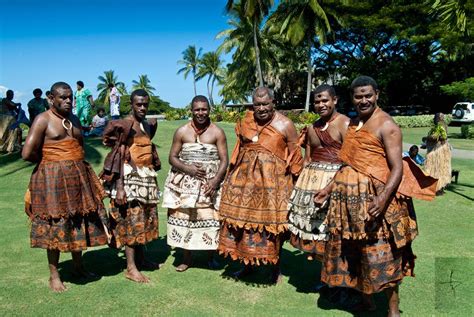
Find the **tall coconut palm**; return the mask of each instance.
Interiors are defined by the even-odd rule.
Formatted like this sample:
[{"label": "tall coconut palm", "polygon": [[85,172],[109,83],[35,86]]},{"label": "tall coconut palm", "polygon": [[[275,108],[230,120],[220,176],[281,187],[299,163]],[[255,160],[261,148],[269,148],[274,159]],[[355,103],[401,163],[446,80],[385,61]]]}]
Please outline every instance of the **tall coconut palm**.
[{"label": "tall coconut palm", "polygon": [[202,51],[202,47],[196,50],[196,46],[190,45],[187,49],[182,52],[183,59],[178,61],[178,64],[185,65],[178,70],[177,74],[184,73],[185,80],[191,71],[193,75],[194,95],[197,95],[196,84],[196,74],[198,66],[200,61],[200,56]]},{"label": "tall coconut palm", "polygon": [[466,14],[466,0],[432,0],[431,13],[436,16],[437,16],[447,25],[449,29],[454,30],[462,34],[469,35],[470,31],[467,26],[468,18]]},{"label": "tall coconut palm", "polygon": [[220,58],[218,52],[208,52],[203,55],[196,76],[196,80],[200,80],[207,76],[207,85],[209,100],[212,106],[214,105],[213,96],[213,90],[216,80],[218,83],[222,81],[224,77],[224,71],[222,67],[223,62]]},{"label": "tall coconut palm", "polygon": [[[228,13],[230,18],[228,19],[229,28],[217,34],[216,38],[223,38],[223,42],[219,47],[217,51],[220,53],[228,53],[232,52],[232,62],[227,65],[227,76],[221,93],[226,101],[231,101],[238,102],[242,100],[246,100],[248,96],[255,87],[255,85],[259,85],[258,73],[255,61],[256,59],[256,53],[253,38],[248,35],[253,33],[252,21],[249,18],[245,17],[239,3],[236,3]],[[264,80],[268,83],[268,75],[271,68],[277,68],[276,52],[278,51],[282,41],[267,32],[259,32],[258,35],[259,50],[262,72],[265,73]]]},{"label": "tall coconut palm", "polygon": [[124,83],[119,81],[117,76],[115,75],[113,69],[108,71],[104,71],[104,75],[98,76],[100,82],[97,86],[97,91],[99,92],[98,99],[101,102],[105,105],[109,105],[109,97],[110,91],[108,88],[110,83],[114,85],[121,95],[127,94],[126,88]]},{"label": "tall coconut palm", "polygon": [[341,22],[337,15],[333,10],[329,1],[319,0],[283,0],[278,7],[274,14],[269,18],[268,23],[272,23],[279,22],[280,28],[280,34],[284,35],[288,41],[290,41],[292,45],[297,46],[302,44],[307,47],[307,86],[306,93],[305,110],[309,112],[309,107],[310,95],[312,87],[312,49],[317,41],[321,45],[326,43],[327,36],[332,30],[332,24]]},{"label": "tall coconut palm", "polygon": [[[252,24],[252,31],[255,53],[255,60],[260,86],[264,86],[263,74],[261,66],[260,57],[260,51],[258,39],[258,34],[260,31],[260,26],[264,18],[268,15],[270,10],[273,5],[274,1],[272,0],[241,0],[237,2],[239,3],[243,11],[242,11],[245,17],[249,18]],[[228,0],[226,6],[226,11],[228,12],[232,11],[233,8],[237,1],[232,0]]]},{"label": "tall coconut palm", "polygon": [[150,96],[150,97],[154,96],[154,95],[153,91],[157,90],[152,86],[150,85],[151,81],[149,79],[147,75],[139,75],[139,79],[138,81],[134,80],[132,82],[132,89],[134,90],[138,89],[142,89],[146,91]]}]

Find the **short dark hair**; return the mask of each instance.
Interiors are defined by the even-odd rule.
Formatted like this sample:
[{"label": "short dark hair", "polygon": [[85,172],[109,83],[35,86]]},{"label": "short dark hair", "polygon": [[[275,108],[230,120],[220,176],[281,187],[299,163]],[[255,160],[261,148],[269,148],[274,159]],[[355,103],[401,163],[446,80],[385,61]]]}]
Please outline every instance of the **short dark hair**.
[{"label": "short dark hair", "polygon": [[45,92],[45,95],[48,96],[51,94],[51,91],[49,90]]},{"label": "short dark hair", "polygon": [[6,95],[8,95],[6,96],[14,94],[13,90],[10,89],[6,91]]},{"label": "short dark hair", "polygon": [[192,99],[191,104],[191,109],[193,109],[193,107],[194,103],[199,102],[203,102],[207,103],[208,108],[210,109],[210,106],[208,98],[203,95],[197,95]]},{"label": "short dark hair", "polygon": [[76,84],[83,88],[84,88],[84,82],[82,81],[77,81]]},{"label": "short dark hair", "polygon": [[149,94],[143,89],[135,89],[130,96],[131,105],[132,104],[133,104],[134,97],[137,96],[145,97],[149,97]]},{"label": "short dark hair", "polygon": [[50,89],[52,95],[54,96],[56,92],[56,90],[60,88],[72,90],[69,84],[68,84],[64,82],[57,82],[53,84]]},{"label": "short dark hair", "polygon": [[313,92],[313,98],[318,94],[319,94],[326,91],[327,92],[328,92],[331,97],[336,97],[336,93],[334,87],[330,85],[326,84],[322,84],[318,86],[317,86],[315,90]]},{"label": "short dark hair", "polygon": [[111,88],[115,86],[114,83],[109,83],[108,86],[108,88]]},{"label": "short dark hair", "polygon": [[268,87],[263,86],[259,86],[261,87],[257,87],[253,92],[252,97],[253,101],[256,97],[263,97],[268,96],[273,102],[274,100],[274,93],[272,89]]},{"label": "short dark hair", "polygon": [[372,87],[376,92],[378,89],[378,85],[375,80],[371,77],[362,75],[363,76],[359,76],[353,80],[350,86],[350,92],[352,95],[355,89],[356,88],[366,86],[372,86]]},{"label": "short dark hair", "polygon": [[42,90],[39,88],[37,88],[33,90],[33,95],[38,94],[36,93],[42,94]]},{"label": "short dark hair", "polygon": [[100,106],[97,110],[97,113],[101,112],[105,112],[105,108],[101,107]]},{"label": "short dark hair", "polygon": [[419,149],[417,145],[413,145],[409,148],[409,152],[411,152],[415,150],[419,150]]}]

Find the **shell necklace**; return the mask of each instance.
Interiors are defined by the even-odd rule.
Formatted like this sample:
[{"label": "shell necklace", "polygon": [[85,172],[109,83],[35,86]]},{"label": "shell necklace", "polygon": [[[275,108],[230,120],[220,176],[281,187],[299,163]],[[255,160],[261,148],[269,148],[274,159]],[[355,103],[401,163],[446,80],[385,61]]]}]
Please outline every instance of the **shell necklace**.
[{"label": "shell necklace", "polygon": [[255,136],[251,139],[253,143],[257,143],[259,139],[259,136],[261,133],[273,120],[275,118],[276,112],[274,112],[270,120],[261,127],[261,129],[260,130],[257,123],[254,118],[254,120],[256,129],[257,132]]},{"label": "shell necklace", "polygon": [[[56,112],[54,108],[51,108],[51,112],[57,117],[60,119],[62,119],[62,124],[63,128],[67,131],[71,130],[73,126],[71,121],[70,120],[65,118],[58,113]],[[70,126],[67,126],[68,125]]]},{"label": "shell necklace", "polygon": [[205,127],[201,129],[197,128],[194,122],[194,120],[191,120],[191,125],[196,135],[195,138],[195,142],[197,143],[201,143],[199,137],[201,135],[209,128],[210,124],[211,123],[209,118],[207,118]]},{"label": "shell necklace", "polygon": [[326,122],[325,123],[324,127],[321,128],[320,131],[326,131],[328,129],[329,125],[330,122],[334,121],[339,114],[337,112],[331,119]]}]

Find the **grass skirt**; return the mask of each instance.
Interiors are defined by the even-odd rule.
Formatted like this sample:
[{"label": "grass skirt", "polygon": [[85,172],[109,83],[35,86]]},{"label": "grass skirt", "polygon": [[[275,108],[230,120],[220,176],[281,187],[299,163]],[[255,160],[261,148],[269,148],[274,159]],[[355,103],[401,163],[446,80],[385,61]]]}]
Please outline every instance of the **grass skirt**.
[{"label": "grass skirt", "polygon": [[425,171],[432,177],[438,179],[437,187],[437,191],[442,189],[451,183],[451,159],[452,155],[451,152],[451,148],[448,142],[443,142],[445,143],[437,142],[433,147],[429,147],[427,152],[425,164]]}]

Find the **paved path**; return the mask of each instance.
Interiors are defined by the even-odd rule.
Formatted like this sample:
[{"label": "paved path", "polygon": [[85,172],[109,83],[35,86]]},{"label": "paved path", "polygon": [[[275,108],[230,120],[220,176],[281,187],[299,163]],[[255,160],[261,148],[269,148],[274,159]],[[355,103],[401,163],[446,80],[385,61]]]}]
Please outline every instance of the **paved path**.
[{"label": "paved path", "polygon": [[[465,150],[459,149],[455,149],[455,147],[452,151],[452,154],[453,158],[469,159],[473,159],[474,161],[474,151]],[[404,151],[408,151],[408,150],[412,144],[403,142],[403,147]],[[426,149],[421,149],[420,148],[419,153],[425,157],[426,155]]]}]

